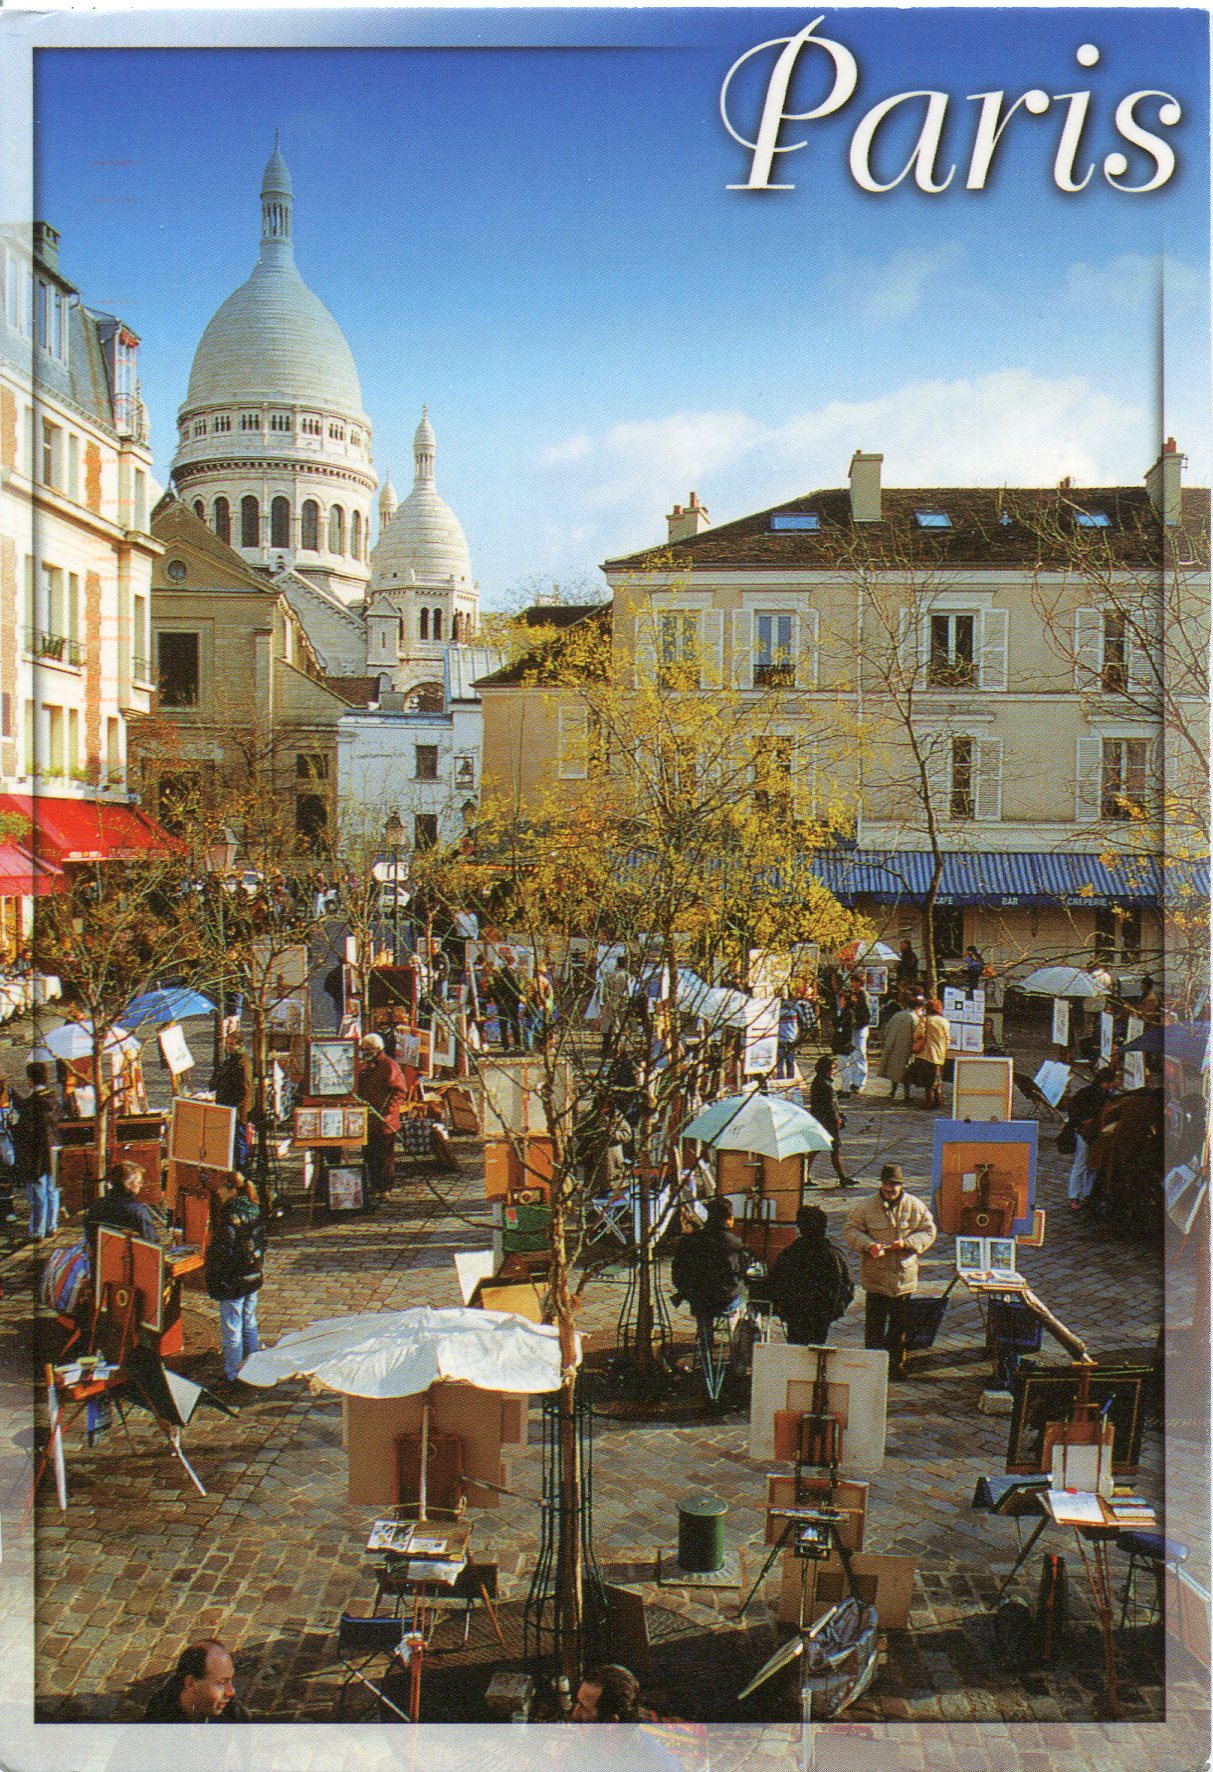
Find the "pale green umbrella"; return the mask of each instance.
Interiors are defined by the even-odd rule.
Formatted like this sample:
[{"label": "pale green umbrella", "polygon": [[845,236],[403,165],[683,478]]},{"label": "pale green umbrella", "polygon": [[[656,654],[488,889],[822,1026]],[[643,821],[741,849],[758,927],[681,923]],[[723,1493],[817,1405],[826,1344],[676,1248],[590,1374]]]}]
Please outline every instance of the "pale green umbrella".
[{"label": "pale green umbrella", "polygon": [[755,1092],[727,1097],[712,1103],[695,1115],[683,1128],[680,1137],[697,1140],[718,1150],[734,1150],[778,1159],[832,1149],[833,1138],[807,1110],[780,1097]]}]

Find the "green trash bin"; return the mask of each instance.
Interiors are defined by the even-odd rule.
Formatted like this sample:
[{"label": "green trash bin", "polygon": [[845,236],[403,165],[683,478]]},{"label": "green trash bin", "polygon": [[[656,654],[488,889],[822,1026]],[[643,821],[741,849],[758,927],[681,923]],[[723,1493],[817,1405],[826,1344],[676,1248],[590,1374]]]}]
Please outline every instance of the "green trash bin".
[{"label": "green trash bin", "polygon": [[728,1504],[714,1496],[700,1495],[679,1503],[678,1565],[686,1573],[707,1574],[720,1570],[725,1563],[724,1524]]}]

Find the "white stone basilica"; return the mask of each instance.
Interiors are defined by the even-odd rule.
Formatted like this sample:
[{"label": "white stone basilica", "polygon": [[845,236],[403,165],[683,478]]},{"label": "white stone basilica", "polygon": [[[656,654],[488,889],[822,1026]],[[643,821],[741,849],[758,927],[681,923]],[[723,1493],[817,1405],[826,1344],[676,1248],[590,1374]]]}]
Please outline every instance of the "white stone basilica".
[{"label": "white stone basilica", "polygon": [[[171,473],[176,495],[218,536],[285,594],[322,668],[359,707],[341,722],[340,750],[346,781],[338,796],[367,800],[372,791],[399,799],[391,758],[397,749],[402,773],[426,785],[424,815],[447,837],[455,801],[463,818],[479,779],[479,699],[471,681],[501,661],[475,647],[479,597],[463,528],[435,484],[436,438],[425,408],[413,440],[414,478],[411,492],[399,504],[388,476],[376,502],[371,429],[352,352],[335,317],[304,282],[294,261],[292,180],[276,139],[262,180],[260,254],[249,278],[216,309],[193,357]],[[437,779],[429,773],[435,742],[441,762]],[[417,724],[427,719],[442,728],[427,736]],[[377,502],[378,538],[372,548],[372,512]]]}]

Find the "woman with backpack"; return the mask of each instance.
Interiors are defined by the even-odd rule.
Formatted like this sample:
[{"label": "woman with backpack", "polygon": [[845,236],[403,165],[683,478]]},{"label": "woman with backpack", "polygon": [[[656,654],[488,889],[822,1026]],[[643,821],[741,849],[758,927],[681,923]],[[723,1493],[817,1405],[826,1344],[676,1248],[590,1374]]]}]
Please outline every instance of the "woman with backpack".
[{"label": "woman with backpack", "polygon": [[266,1231],[251,1184],[238,1174],[219,1184],[214,1197],[212,1232],[205,1259],[205,1278],[208,1295],[219,1302],[223,1366],[226,1382],[234,1383],[245,1360],[260,1349],[257,1319],[257,1294],[262,1286]]},{"label": "woman with backpack", "polygon": [[844,1314],[854,1297],[854,1285],[845,1255],[827,1236],[827,1214],[817,1206],[809,1205],[800,1207],[796,1219],[798,1238],[781,1252],[770,1269],[769,1284],[775,1307],[784,1323],[788,1342],[797,1345],[823,1345],[833,1322]]}]

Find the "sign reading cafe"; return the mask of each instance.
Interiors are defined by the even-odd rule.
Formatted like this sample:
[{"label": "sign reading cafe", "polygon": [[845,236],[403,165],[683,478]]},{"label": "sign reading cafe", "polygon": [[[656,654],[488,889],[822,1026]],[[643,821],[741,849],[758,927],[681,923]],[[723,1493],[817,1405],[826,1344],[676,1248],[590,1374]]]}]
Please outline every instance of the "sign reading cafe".
[{"label": "sign reading cafe", "polygon": [[[1144,125],[1142,118],[1169,131],[1181,122],[1182,107],[1171,94],[1146,87],[1121,97],[1111,117],[1116,141],[1098,142],[1101,119],[1088,89],[1052,93],[1034,87],[1010,100],[1004,89],[956,97],[942,90],[922,89],[896,93],[872,106],[856,122],[849,147],[849,168],[856,185],[870,193],[892,191],[912,174],[918,189],[933,195],[947,190],[962,169],[966,191],[984,191],[1007,131],[1030,127],[1022,118],[1048,118],[1053,184],[1064,193],[1085,191],[1099,169],[1106,184],[1125,193],[1144,194],[1166,185],[1177,167],[1171,142]],[[795,185],[773,181],[777,155],[789,155],[808,147],[808,138],[781,140],[787,125],[815,123],[848,107],[860,80],[859,62],[847,45],[818,33],[822,14],[794,36],[766,41],[745,52],[729,69],[720,92],[720,114],[732,138],[752,153],[748,179],[727,189],[747,191],[791,190]],[[903,116],[922,117],[912,149],[900,169],[881,178],[872,164],[886,124]],[[967,169],[941,161],[941,142],[951,107],[972,106]],[[736,74],[759,57],[771,64],[754,118],[738,118],[742,106],[732,88]],[[803,70],[810,80],[819,72],[828,75],[828,91],[807,109],[795,109],[794,79]],[[1084,41],[1074,51],[1080,69],[1094,69],[1102,57],[1098,45]],[[1135,150],[1134,162],[1122,149]]]}]

